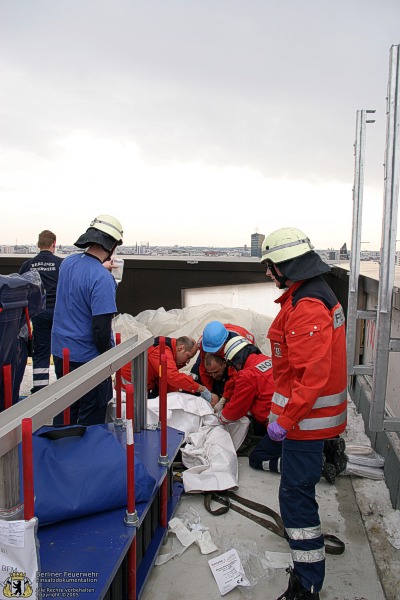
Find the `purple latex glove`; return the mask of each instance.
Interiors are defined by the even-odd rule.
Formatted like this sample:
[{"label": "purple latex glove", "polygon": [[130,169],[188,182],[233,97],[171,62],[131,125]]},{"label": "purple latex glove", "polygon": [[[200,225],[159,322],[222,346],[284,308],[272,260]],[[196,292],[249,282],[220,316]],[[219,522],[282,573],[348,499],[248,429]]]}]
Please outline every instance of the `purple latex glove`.
[{"label": "purple latex glove", "polygon": [[268,434],[271,440],[278,442],[280,442],[286,437],[287,431],[287,430],[280,426],[277,422],[278,421],[273,421],[275,422],[270,423],[267,428]]}]

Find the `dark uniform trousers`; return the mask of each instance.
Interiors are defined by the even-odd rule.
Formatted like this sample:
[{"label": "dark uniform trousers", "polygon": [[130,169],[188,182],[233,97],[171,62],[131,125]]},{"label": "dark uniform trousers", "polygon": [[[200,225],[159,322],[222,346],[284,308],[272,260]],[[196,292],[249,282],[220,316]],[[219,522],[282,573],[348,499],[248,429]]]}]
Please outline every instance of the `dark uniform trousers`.
[{"label": "dark uniform trousers", "polygon": [[282,443],[282,471],[279,492],[279,498],[281,514],[289,540],[294,566],[294,572],[299,576],[301,583],[305,589],[317,592],[321,590],[325,574],[325,556],[324,541],[320,523],[316,498],[315,487],[321,478],[324,440],[310,440],[302,441],[285,439]]},{"label": "dark uniform trousers", "polygon": [[[84,395],[77,401],[70,406],[70,424],[78,424],[86,426],[105,423],[107,407],[108,402],[113,396],[111,376]],[[63,375],[63,361],[60,357],[53,356],[56,376],[59,380]],[[53,420],[54,425],[64,425],[63,413],[59,413]],[[80,363],[70,361],[69,368],[71,372],[88,363]]]},{"label": "dark uniform trousers", "polygon": [[49,371],[51,351],[51,333],[53,321],[54,308],[48,308],[32,318],[33,330],[33,354],[32,358],[33,372],[33,387],[30,393],[35,393],[49,384]]}]

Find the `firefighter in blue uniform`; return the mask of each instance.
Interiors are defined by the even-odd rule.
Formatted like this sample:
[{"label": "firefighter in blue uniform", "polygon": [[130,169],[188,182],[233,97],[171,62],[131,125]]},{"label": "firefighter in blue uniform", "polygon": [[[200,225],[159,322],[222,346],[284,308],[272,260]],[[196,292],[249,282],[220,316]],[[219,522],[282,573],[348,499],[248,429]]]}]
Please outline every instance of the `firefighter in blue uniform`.
[{"label": "firefighter in blue uniform", "polygon": [[[116,303],[116,282],[110,271],[112,267],[110,260],[117,246],[122,244],[122,227],[119,221],[110,215],[100,215],[91,222],[87,231],[78,238],[74,245],[86,252],[71,255],[64,260],[60,272],[52,336],[52,350],[57,379],[63,375],[63,348],[68,348],[70,352],[70,371],[74,370],[115,346],[112,333],[112,319],[117,310]],[[71,424],[93,425],[105,422],[107,403],[112,397],[112,383],[109,377],[83,396],[71,406]],[[58,415],[54,420],[55,424],[62,424],[62,415]]]},{"label": "firefighter in blue uniform", "polygon": [[58,282],[59,270],[62,262],[61,258],[55,255],[56,241],[56,235],[52,232],[48,230],[44,230],[39,235],[37,247],[41,250],[36,256],[24,262],[19,271],[20,276],[33,268],[38,271],[42,281],[46,294],[46,309],[32,318],[33,328],[33,354],[32,358],[33,368],[33,386],[30,393],[34,393],[49,384],[49,371],[51,351],[51,334],[56,296],[56,291]]}]

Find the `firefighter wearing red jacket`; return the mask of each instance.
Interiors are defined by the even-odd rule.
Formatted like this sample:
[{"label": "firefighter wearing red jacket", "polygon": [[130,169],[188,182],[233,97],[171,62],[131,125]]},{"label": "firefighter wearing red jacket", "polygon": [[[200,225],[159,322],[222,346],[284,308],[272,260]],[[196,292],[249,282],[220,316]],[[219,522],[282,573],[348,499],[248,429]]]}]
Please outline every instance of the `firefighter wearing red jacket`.
[{"label": "firefighter wearing red jacket", "polygon": [[[213,383],[213,378],[208,372],[204,364],[204,359],[205,353],[211,353],[223,357],[225,345],[232,337],[239,335],[243,337],[254,344],[254,335],[248,331],[243,327],[229,323],[223,324],[218,321],[212,321],[206,325],[203,331],[203,335],[198,342],[200,353],[198,360],[198,371],[201,382],[209,389],[212,389]],[[223,398],[226,400],[231,397],[232,389],[232,382],[228,382],[224,389]]]},{"label": "firefighter wearing red jacket", "polygon": [[[178,371],[183,367],[194,357],[198,350],[197,344],[195,340],[186,336],[176,338],[165,337],[165,354],[167,361],[167,392],[182,391],[193,394],[198,393],[209,402],[217,400],[217,397],[213,394],[204,386],[199,384],[190,376]],[[159,337],[156,337],[153,345],[149,348],[147,356],[147,388],[149,397],[158,397],[160,354]],[[121,369],[122,379],[124,384],[131,381],[131,370],[130,365],[126,365]]]},{"label": "firefighter wearing red jacket", "polygon": [[335,295],[322,277],[330,269],[313,249],[309,239],[302,231],[292,228],[284,228],[267,235],[263,243],[261,262],[267,265],[267,274],[280,289],[288,288],[276,302],[282,306],[268,333],[271,345],[273,370],[276,389],[272,399],[268,436],[275,442],[282,442],[282,472],[279,495],[281,513],[289,540],[294,566],[290,573],[288,590],[277,600],[319,599],[325,573],[325,555],[324,542],[315,494],[315,486],[321,475],[324,439],[338,436],[346,427],[347,389],[345,325],[343,310]]},{"label": "firefighter wearing red jacket", "polygon": [[234,422],[247,415],[253,421],[254,434],[260,436],[265,435],[271,404],[271,399],[275,389],[272,372],[272,363],[271,358],[265,355],[254,345],[241,336],[235,336],[225,344],[224,355],[228,365],[232,366],[237,370],[232,397],[218,414],[219,422],[224,425]]}]

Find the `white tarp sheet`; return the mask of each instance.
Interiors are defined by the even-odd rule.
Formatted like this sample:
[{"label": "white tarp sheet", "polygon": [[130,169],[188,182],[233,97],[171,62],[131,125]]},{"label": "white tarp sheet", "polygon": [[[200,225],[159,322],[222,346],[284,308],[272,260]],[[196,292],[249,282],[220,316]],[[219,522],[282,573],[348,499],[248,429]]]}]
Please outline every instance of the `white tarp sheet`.
[{"label": "white tarp sheet", "polygon": [[128,314],[121,314],[114,319],[113,326],[115,332],[121,333],[122,342],[137,333],[141,342],[151,335],[156,336],[180,337],[184,335],[192,337],[197,340],[202,335],[205,325],[214,320],[218,320],[224,323],[231,323],[244,327],[254,335],[256,344],[264,354],[270,355],[270,344],[266,337],[269,328],[272,322],[272,318],[255,312],[249,309],[229,308],[219,304],[203,304],[203,305],[165,311],[162,307],[156,310],[147,310],[140,313],[135,317]]},{"label": "white tarp sheet", "polygon": [[[187,468],[183,473],[183,483],[185,492],[195,492],[224,490],[238,488],[238,464],[236,452],[246,435],[250,421],[246,417],[227,427],[220,425],[209,403],[200,397],[193,396],[187,393],[168,393],[167,400],[167,422],[169,426],[184,432],[186,445],[181,449],[182,461]],[[148,425],[157,424],[159,420],[159,398],[148,399]]]}]

